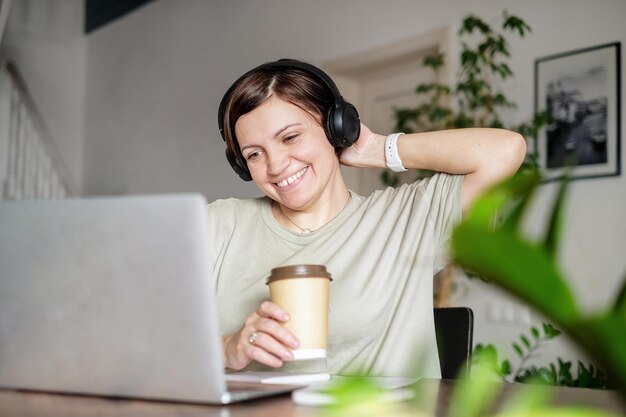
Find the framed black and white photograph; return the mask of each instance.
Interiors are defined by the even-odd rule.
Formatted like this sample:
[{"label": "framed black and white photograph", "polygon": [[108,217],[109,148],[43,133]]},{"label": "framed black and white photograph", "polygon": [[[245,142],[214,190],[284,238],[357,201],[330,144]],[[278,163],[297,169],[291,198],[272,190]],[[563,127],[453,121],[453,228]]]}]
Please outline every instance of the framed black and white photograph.
[{"label": "framed black and white photograph", "polygon": [[546,181],[562,178],[566,171],[570,167],[570,179],[587,178],[621,175],[620,158],[620,43],[618,42],[558,54],[540,58],[535,61],[535,112],[548,111],[551,115],[551,122],[539,132],[535,145],[539,163]]}]

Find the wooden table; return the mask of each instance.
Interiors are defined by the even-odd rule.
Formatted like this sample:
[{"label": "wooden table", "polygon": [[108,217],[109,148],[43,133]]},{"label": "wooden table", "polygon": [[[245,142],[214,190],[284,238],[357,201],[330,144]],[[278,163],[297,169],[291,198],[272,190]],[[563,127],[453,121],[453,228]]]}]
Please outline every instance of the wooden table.
[{"label": "wooden table", "polygon": [[[321,414],[320,409],[294,405],[289,395],[285,395],[226,406],[199,405],[135,400],[128,400],[8,390],[0,390],[0,416],[17,416],[21,417],[34,416],[66,417],[75,416],[119,416],[148,417],[152,416],[219,417],[302,417],[317,416]],[[616,392],[576,388],[548,387],[552,392],[554,405],[585,405],[602,409],[620,415],[626,415],[626,411]],[[431,393],[430,397],[435,417],[445,416],[448,402],[456,381],[450,380],[437,380],[423,379],[416,384]],[[499,400],[502,401],[520,388],[523,384],[498,384],[503,387]]]}]

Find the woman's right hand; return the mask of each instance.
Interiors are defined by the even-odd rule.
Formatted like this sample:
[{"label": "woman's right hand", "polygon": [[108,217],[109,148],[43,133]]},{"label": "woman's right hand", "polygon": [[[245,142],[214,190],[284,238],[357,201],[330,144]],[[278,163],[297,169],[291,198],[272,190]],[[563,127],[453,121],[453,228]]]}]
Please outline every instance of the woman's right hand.
[{"label": "woman's right hand", "polygon": [[347,166],[356,167],[366,167],[385,168],[386,166],[384,155],[385,155],[385,142],[386,136],[379,135],[374,133],[365,125],[361,123],[360,135],[358,139],[352,146],[342,149],[340,156],[340,163]]},{"label": "woman's right hand", "polygon": [[264,301],[255,312],[248,317],[240,330],[236,333],[222,337],[222,343],[226,367],[235,370],[239,370],[245,367],[253,361],[275,368],[281,367],[284,361],[294,360],[291,350],[298,347],[299,343],[296,337],[281,324],[289,321],[289,315],[285,310],[276,304],[269,301]]}]

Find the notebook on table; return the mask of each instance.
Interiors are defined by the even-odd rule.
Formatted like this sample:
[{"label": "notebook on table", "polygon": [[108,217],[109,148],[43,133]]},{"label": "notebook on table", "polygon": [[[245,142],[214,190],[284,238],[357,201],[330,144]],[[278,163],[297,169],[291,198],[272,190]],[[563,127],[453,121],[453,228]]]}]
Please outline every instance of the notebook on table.
[{"label": "notebook on table", "polygon": [[45,201],[0,202],[0,387],[107,396],[221,404],[289,392],[297,385],[258,384],[241,381],[228,388],[223,366],[206,220],[206,201],[200,195],[155,195]]}]

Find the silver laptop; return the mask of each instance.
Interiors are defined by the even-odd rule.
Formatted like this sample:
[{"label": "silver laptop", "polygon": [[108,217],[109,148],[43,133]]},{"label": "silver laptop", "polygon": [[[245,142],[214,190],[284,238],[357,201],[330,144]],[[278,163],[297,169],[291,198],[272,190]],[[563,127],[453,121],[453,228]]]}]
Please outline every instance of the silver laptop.
[{"label": "silver laptop", "polygon": [[156,195],[47,201],[0,202],[0,387],[110,396],[222,404],[293,391],[297,386],[251,384],[227,389],[223,366],[206,220],[206,201],[200,195]]}]

